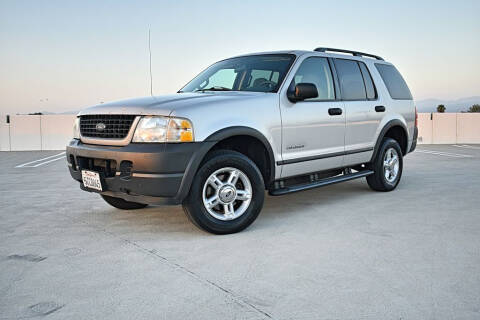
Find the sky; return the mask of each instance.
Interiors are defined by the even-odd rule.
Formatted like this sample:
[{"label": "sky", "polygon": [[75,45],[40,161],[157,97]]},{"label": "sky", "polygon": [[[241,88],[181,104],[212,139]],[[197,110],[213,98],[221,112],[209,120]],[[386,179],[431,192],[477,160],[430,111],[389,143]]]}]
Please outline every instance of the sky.
[{"label": "sky", "polygon": [[376,54],[395,64],[406,80],[416,100],[431,98],[454,99],[480,95],[480,0],[434,1],[267,1],[179,1],[44,1],[0,0],[0,114],[48,111],[57,112],[76,110],[103,102],[150,95],[148,30],[151,30],[153,89],[155,95],[175,92],[206,67],[218,60],[245,53],[290,49],[310,50],[320,46],[349,49]]}]

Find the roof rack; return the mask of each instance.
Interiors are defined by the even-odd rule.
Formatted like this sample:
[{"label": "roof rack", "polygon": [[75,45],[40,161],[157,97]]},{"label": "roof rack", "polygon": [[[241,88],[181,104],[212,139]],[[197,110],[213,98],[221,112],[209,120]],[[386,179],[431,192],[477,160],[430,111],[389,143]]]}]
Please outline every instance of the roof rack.
[{"label": "roof rack", "polygon": [[335,52],[348,53],[353,55],[354,56],[362,57],[364,56],[374,58],[378,60],[385,60],[379,56],[371,54],[365,53],[349,50],[342,49],[328,48],[324,47],[320,47],[315,49],[314,50],[314,51],[321,52],[328,52],[326,51]]}]

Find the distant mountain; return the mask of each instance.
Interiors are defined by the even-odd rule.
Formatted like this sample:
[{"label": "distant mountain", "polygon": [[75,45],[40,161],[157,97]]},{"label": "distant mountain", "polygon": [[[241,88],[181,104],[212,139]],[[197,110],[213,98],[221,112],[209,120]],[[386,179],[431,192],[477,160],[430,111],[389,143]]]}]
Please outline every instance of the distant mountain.
[{"label": "distant mountain", "polygon": [[419,112],[429,113],[430,112],[436,112],[436,109],[439,104],[443,104],[446,108],[446,112],[459,112],[466,111],[474,104],[480,104],[480,96],[472,96],[474,97],[460,98],[462,99],[452,100],[428,99],[416,101],[415,102]]}]

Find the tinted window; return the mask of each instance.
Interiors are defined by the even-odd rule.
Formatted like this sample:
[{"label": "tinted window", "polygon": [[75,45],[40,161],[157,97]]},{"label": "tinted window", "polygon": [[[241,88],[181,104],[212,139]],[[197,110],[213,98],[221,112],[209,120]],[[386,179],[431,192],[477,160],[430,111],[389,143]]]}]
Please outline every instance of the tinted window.
[{"label": "tinted window", "polygon": [[340,59],[334,59],[335,63],[335,66],[339,79],[342,97],[342,99],[347,100],[362,100],[366,99],[366,94],[365,87],[361,71],[357,62],[352,60]]},{"label": "tinted window", "polygon": [[183,88],[179,92],[192,92],[196,91],[201,92],[205,90],[222,90],[268,92],[276,92],[293,62],[296,56],[289,54],[268,54],[266,55],[256,55],[233,58],[221,61],[214,64],[202,72]]},{"label": "tinted window", "polygon": [[299,68],[296,73],[294,79],[294,85],[301,83],[313,83],[317,88],[318,93],[318,97],[311,99],[307,99],[308,101],[313,100],[335,100],[335,95],[331,70],[326,58],[311,57],[304,60]]},{"label": "tinted window", "polygon": [[377,97],[376,94],[376,90],[373,81],[369,72],[368,69],[364,63],[360,62],[359,63],[359,64],[362,74],[364,80],[367,97],[367,99],[374,99]]},{"label": "tinted window", "polygon": [[395,67],[391,65],[379,64],[375,64],[375,65],[381,76],[387,88],[392,99],[411,100],[412,98],[410,91],[406,83],[403,78]]}]

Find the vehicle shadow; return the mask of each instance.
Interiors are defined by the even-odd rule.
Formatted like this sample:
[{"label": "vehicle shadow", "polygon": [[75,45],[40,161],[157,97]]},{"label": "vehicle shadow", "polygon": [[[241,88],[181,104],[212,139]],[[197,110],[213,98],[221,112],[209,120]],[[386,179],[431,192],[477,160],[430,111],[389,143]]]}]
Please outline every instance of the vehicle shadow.
[{"label": "vehicle shadow", "polygon": [[[266,194],[264,206],[256,222],[241,233],[248,233],[271,228],[273,231],[282,220],[311,214],[308,209],[314,207],[316,211],[323,211],[327,213],[331,210],[332,206],[343,202],[347,199],[351,200],[364,197],[371,197],[372,193],[365,181],[358,180],[295,193],[282,196],[270,196]],[[151,233],[164,236],[170,233],[184,238],[213,235],[200,230],[191,223],[185,215],[181,206],[150,206],[142,210],[124,211],[102,206],[103,219],[106,219],[105,223],[122,229],[128,233],[133,232],[142,234]]]},{"label": "vehicle shadow", "polygon": [[317,212],[323,210],[327,211],[331,210],[333,206],[344,204],[346,200],[351,201],[355,199],[370,196],[372,192],[366,183],[361,181],[353,181],[334,185],[322,187],[306,191],[299,192],[277,197],[270,196],[266,197],[264,207],[258,219],[266,220],[267,225],[269,220],[289,218],[293,215],[300,216],[307,213],[308,209],[314,207]]}]

